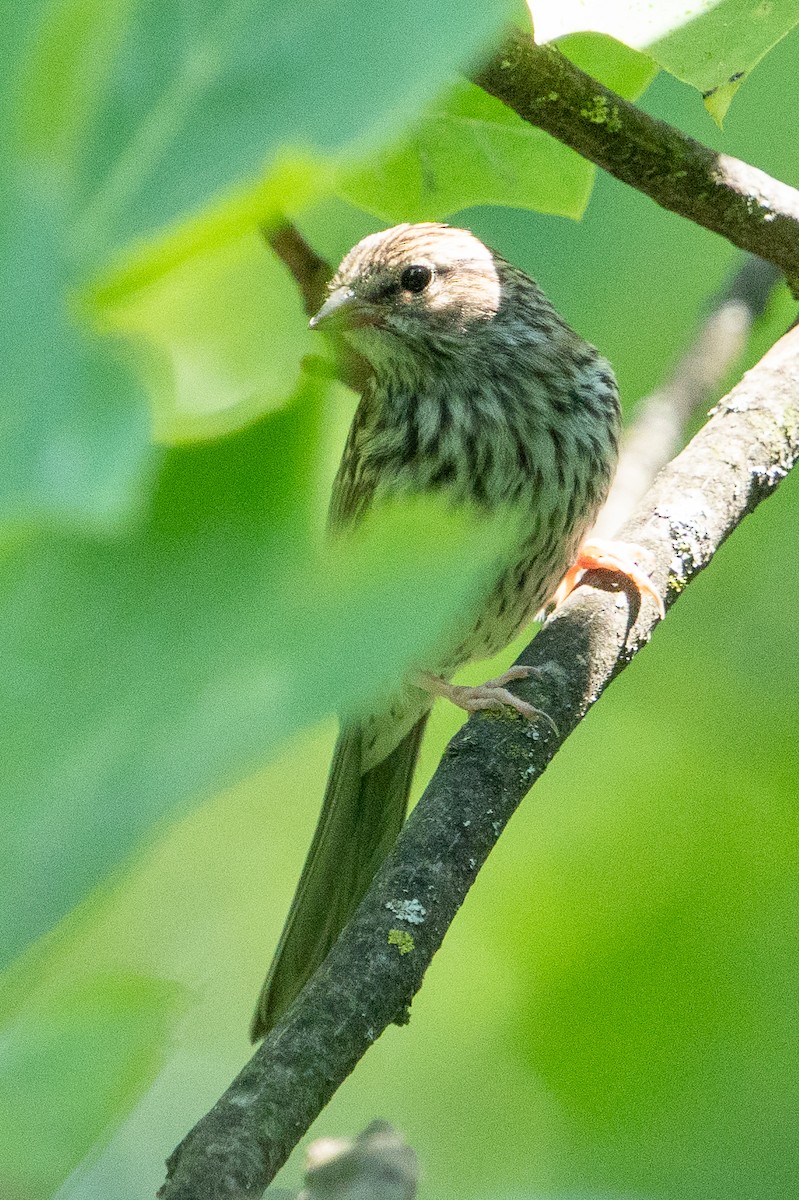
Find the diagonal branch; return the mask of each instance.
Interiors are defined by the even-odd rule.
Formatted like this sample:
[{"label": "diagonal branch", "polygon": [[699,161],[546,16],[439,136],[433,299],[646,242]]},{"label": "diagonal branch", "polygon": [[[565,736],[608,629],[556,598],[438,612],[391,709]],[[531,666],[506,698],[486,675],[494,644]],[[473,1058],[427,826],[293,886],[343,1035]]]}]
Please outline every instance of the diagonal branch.
[{"label": "diagonal branch", "polygon": [[[439,767],[364,900],[322,966],[218,1102],[173,1152],[160,1196],[165,1200],[223,1200],[260,1194],[329,1099],[388,1023],[407,1021],[407,1010],[431,959],[504,826],[560,746],[609,684],[649,640],[656,619],[651,603],[640,610],[618,594],[581,586],[527,647],[520,660],[537,668],[535,681],[519,687],[555,718],[560,734],[509,714],[473,716],[449,744]],[[654,582],[670,607],[741,520],[774,490],[799,458],[799,327],[786,334],[718,406],[710,421],[659,477],[620,536],[644,546],[652,556]]]},{"label": "diagonal branch", "polygon": [[658,472],[670,461],[684,443],[689,425],[702,409],[706,410],[745,346],[755,320],[764,312],[770,293],[781,277],[774,265],[748,255],[734,276],[710,302],[708,314],[693,342],[677,363],[666,383],[638,404],[625,434],[618,466],[609,495],[600,513],[593,531],[594,537],[612,536],[629,517],[643,498]]},{"label": "diagonal branch", "polygon": [[306,315],[310,318],[319,310],[326,296],[326,286],[333,273],[329,264],[309,244],[294,224],[287,220],[283,220],[273,226],[264,226],[261,231],[265,239],[293,276],[301,296]]},{"label": "diagonal branch", "polygon": [[[771,263],[784,274],[795,295],[799,295],[799,191],[738,159],[712,150],[671,125],[649,115],[578,68],[553,45],[536,45],[528,34],[513,29],[495,56],[473,75],[474,81],[529,123],[546,132],[667,209],[721,235],[740,248]],[[331,270],[290,222],[284,221],[273,229],[264,229],[265,238],[293,274],[309,316],[319,308]]]},{"label": "diagonal branch", "polygon": [[[293,276],[301,296],[306,314],[311,317],[319,310],[327,294],[327,285],[334,273],[327,261],[318,255],[291,221],[284,219],[271,226],[263,226],[261,231],[267,243]],[[362,391],[368,373],[368,367],[344,338],[332,331],[325,331],[334,355],[336,373],[340,380],[355,391]]]},{"label": "diagonal branch", "polygon": [[722,235],[737,246],[771,262],[784,273],[795,295],[799,295],[799,192],[749,164],[706,147],[675,128],[647,114],[583,72],[552,45],[536,45],[528,34],[515,30],[508,34],[498,53],[473,76],[475,82],[522,117],[668,209]]}]

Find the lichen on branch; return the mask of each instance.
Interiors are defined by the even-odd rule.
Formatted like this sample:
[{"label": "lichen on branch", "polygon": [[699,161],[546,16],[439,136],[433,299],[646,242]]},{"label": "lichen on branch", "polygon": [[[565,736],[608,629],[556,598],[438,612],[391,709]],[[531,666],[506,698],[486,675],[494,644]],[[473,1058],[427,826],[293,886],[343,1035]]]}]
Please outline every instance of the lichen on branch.
[{"label": "lichen on branch", "polygon": [[663,207],[727,238],[731,243],[774,264],[783,272],[795,295],[799,295],[799,191],[745,162],[710,149],[672,126],[649,115],[609,89],[574,65],[555,46],[535,44],[529,35],[515,29],[509,32],[498,51],[473,74],[473,81],[533,125],[545,131],[619,179],[649,196]]}]

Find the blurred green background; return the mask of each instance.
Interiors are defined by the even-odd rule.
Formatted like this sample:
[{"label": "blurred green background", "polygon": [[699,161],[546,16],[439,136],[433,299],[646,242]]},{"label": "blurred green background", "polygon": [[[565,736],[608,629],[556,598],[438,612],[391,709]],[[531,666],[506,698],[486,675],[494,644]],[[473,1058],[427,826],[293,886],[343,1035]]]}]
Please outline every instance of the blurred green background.
[{"label": "blurred green background", "polygon": [[[1,1137],[10,1199],[143,1200],[161,1183],[164,1157],[248,1058],[247,1024],[315,824],[336,727],[327,714],[359,688],[355,646],[363,645],[365,688],[375,690],[407,652],[417,608],[391,599],[401,568],[385,571],[386,532],[327,585],[308,575],[327,490],[353,404],[317,364],[298,384],[300,354],[317,353],[288,280],[262,252],[246,223],[275,202],[264,193],[219,210],[217,228],[241,228],[241,239],[212,241],[198,269],[184,252],[191,229],[153,255],[146,247],[100,278],[96,294],[117,296],[103,321],[148,347],[132,360],[155,392],[158,440],[196,445],[132,454],[122,501],[90,464],[76,492],[94,495],[87,514],[51,495],[37,504],[58,517],[32,535],[30,514],[7,525],[2,544],[7,628],[27,627],[7,659],[3,695],[13,716],[33,708],[11,731],[6,879],[5,914],[23,952],[9,967],[0,996]],[[354,1133],[377,1115],[400,1127],[424,1164],[420,1196],[441,1200],[617,1200],[791,1197],[799,1191],[798,935],[796,534],[799,484],[792,478],[741,527],[562,751],[513,820],[434,961],[406,1028],[388,1030],[338,1093],[309,1136]],[[709,298],[740,259],[732,247],[601,176],[581,221],[508,208],[474,207],[454,217],[536,277],[566,317],[614,362],[627,410],[661,380],[696,328]],[[755,69],[718,130],[692,89],[661,73],[645,93],[644,109],[799,186],[799,32],[792,33]],[[332,262],[384,219],[330,197],[300,154],[280,169],[302,230]],[[417,777],[417,795],[460,718],[443,705],[435,709]],[[795,306],[780,288],[751,340],[749,363],[790,323]],[[459,49],[452,44],[438,80],[427,80],[419,48],[408,69],[408,107],[434,96]],[[305,450],[263,495],[260,473],[281,445]],[[28,810],[21,799],[35,760],[54,803]],[[162,180],[177,213],[193,209],[174,161]],[[284,324],[278,362],[249,350]],[[329,115],[316,145],[351,138]],[[295,1153],[277,1185],[298,1187],[303,1163]],[[128,445],[148,445],[142,417],[127,420]],[[415,574],[419,605],[425,601],[421,555],[399,566]],[[435,581],[441,592],[455,586],[457,553]],[[152,214],[141,204],[128,232],[152,229]],[[68,203],[88,188],[84,158]],[[81,697],[96,695],[96,711],[82,724]],[[82,275],[117,253],[110,233],[103,252]],[[252,423],[296,389],[291,406]],[[158,653],[172,657],[151,679],[148,665]],[[272,646],[301,624],[277,660]],[[381,665],[382,626],[395,630]],[[474,36],[476,46],[499,19],[496,12]],[[275,757],[249,777],[268,746]],[[243,672],[249,655],[265,669]]]}]

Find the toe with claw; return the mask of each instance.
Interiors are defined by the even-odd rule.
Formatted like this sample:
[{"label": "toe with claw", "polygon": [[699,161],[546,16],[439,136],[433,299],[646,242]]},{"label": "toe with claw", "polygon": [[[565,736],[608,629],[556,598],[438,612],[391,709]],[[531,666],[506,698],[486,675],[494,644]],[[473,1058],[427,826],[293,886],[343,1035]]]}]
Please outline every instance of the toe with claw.
[{"label": "toe with claw", "polygon": [[453,684],[438,676],[427,672],[418,673],[415,681],[419,687],[435,695],[442,696],[469,713],[488,710],[500,710],[510,707],[531,721],[543,720],[547,722],[557,737],[559,732],[555,723],[548,714],[510,692],[506,685],[511,682],[537,674],[537,668],[518,665],[510,668],[500,676],[475,686]]},{"label": "toe with claw", "polygon": [[600,540],[593,540],[583,545],[574,564],[570,567],[553,596],[551,607],[557,608],[580,583],[584,574],[590,570],[606,570],[625,576],[642,596],[647,595],[655,602],[660,619],[665,618],[665,610],[662,598],[653,585],[648,575],[638,564],[636,559],[646,554],[642,547],[628,543]]}]

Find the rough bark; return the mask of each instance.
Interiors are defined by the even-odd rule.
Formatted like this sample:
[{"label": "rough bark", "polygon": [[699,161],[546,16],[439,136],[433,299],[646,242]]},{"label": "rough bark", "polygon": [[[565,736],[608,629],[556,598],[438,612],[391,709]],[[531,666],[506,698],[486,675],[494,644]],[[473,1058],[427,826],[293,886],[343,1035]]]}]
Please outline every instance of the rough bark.
[{"label": "rough bark", "polygon": [[536,45],[528,35],[514,29],[506,38],[498,52],[474,74],[474,81],[536,127],[541,128],[611,174],[651,197],[658,204],[723,236],[742,249],[769,260],[783,272],[795,295],[799,295],[799,192],[749,164],[706,147],[670,125],[648,115],[579,69],[552,45]]}]

